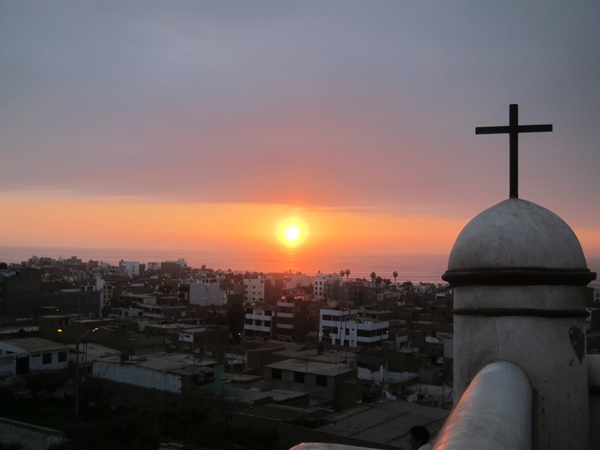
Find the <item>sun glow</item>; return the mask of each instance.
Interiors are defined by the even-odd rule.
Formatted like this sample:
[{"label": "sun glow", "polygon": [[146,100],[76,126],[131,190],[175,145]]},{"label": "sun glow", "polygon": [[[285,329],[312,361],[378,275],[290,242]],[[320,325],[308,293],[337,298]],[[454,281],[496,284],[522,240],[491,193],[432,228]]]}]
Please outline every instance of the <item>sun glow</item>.
[{"label": "sun glow", "polygon": [[275,233],[279,241],[283,244],[289,247],[296,247],[304,242],[310,233],[308,225],[299,217],[294,216],[282,220],[277,224]]},{"label": "sun glow", "polygon": [[297,228],[293,226],[289,228],[286,233],[286,237],[291,241],[295,241],[298,237],[299,236],[299,232]]}]

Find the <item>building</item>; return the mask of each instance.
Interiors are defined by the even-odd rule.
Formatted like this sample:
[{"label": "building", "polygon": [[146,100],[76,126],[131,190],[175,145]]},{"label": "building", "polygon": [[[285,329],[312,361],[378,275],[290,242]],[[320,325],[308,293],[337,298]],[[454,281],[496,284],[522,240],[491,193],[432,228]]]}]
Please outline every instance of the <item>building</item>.
[{"label": "building", "polygon": [[[355,310],[329,309],[321,309],[320,314],[320,332],[319,341],[327,340],[333,345],[338,345],[352,347],[371,347],[381,345],[381,343],[389,339],[389,321],[375,319],[371,317],[366,317]],[[367,312],[366,314],[373,315]]]},{"label": "building", "polygon": [[313,290],[313,295],[316,297],[327,297],[327,284],[335,282],[342,283],[342,278],[340,274],[326,274],[319,272],[312,278]]},{"label": "building", "polygon": [[0,341],[0,375],[5,376],[41,371],[52,370],[64,370],[68,368],[69,354],[68,348],[64,345],[40,338],[27,338],[23,339],[16,339],[8,341]]},{"label": "building", "polygon": [[265,298],[265,280],[261,278],[251,279],[245,278],[243,279],[244,289],[244,303],[264,302]]},{"label": "building", "polygon": [[225,304],[226,295],[220,288],[219,280],[215,277],[207,277],[199,279],[197,282],[192,282],[188,284],[189,290],[189,303],[201,306],[207,306],[212,305],[217,306],[221,306]]},{"label": "building", "polygon": [[147,270],[150,272],[157,272],[159,271],[161,267],[161,263],[157,262],[148,262],[147,265]]},{"label": "building", "polygon": [[131,261],[127,261],[121,260],[119,263],[119,270],[120,272],[125,274],[129,277],[138,276],[140,273],[140,263],[136,261],[135,262]]},{"label": "building", "polygon": [[132,359],[127,359],[121,356],[112,356],[97,359],[93,361],[93,376],[131,385],[176,393],[189,392],[194,389],[221,396],[222,384],[221,377],[223,370],[223,364],[198,358],[193,355],[173,353],[155,353]]},{"label": "building", "polygon": [[42,284],[41,271],[37,269],[26,269],[8,270],[0,270],[0,316],[8,316],[17,317],[30,316],[34,317],[37,313],[39,308],[42,289]]},{"label": "building", "polygon": [[264,304],[250,305],[245,306],[245,312],[244,335],[250,337],[257,337],[270,338],[272,335],[274,327],[274,321],[276,309],[275,307],[262,303]]},{"label": "building", "polygon": [[358,369],[342,364],[334,364],[296,359],[289,359],[282,361],[270,364],[265,367],[265,384],[268,389],[274,389],[289,390],[308,393],[311,398],[323,400],[332,400],[339,395],[341,388],[341,383],[345,380],[350,380],[357,377]]},{"label": "building", "polygon": [[[463,447],[474,441],[486,448],[509,448],[499,444],[510,441],[510,448],[579,449],[600,448],[600,431],[597,426],[600,415],[600,400],[596,394],[600,389],[600,358],[586,352],[585,327],[586,285],[597,276],[587,268],[585,257],[576,235],[565,222],[549,210],[530,202],[513,197],[482,212],[469,222],[458,236],[450,255],[448,269],[442,278],[454,286],[454,381],[455,409],[443,428],[441,440],[451,448]],[[507,432],[491,436],[475,432],[479,424]],[[470,421],[462,422],[460,417],[473,417]]]},{"label": "building", "polygon": [[309,308],[310,304],[305,295],[283,295],[277,303],[277,308],[276,321],[274,333],[274,337],[280,340],[302,342],[310,329],[310,313]]},{"label": "building", "polygon": [[160,263],[160,267],[161,271],[168,273],[172,275],[178,275],[183,272],[187,272],[190,268],[188,268],[186,261],[182,258],[175,260],[169,260]]}]

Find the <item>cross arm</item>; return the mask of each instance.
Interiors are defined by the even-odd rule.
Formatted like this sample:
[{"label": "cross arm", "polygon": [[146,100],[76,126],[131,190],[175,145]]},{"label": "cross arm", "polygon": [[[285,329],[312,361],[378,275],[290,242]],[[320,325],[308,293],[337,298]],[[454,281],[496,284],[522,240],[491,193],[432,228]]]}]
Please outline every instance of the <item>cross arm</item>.
[{"label": "cross arm", "polygon": [[538,132],[552,132],[553,130],[553,125],[551,124],[546,124],[542,125],[521,125],[517,128],[519,133]]},{"label": "cross arm", "polygon": [[510,127],[508,126],[492,126],[488,127],[476,127],[476,134],[502,134],[509,133],[510,131]]}]

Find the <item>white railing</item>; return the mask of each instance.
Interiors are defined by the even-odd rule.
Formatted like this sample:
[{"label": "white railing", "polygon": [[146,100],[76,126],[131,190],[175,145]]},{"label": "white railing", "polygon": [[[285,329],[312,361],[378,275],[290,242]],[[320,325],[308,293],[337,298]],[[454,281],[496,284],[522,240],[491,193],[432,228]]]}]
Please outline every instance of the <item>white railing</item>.
[{"label": "white railing", "polygon": [[523,370],[511,363],[502,361],[487,365],[477,374],[445,423],[432,446],[432,450],[450,450],[472,448],[503,450],[531,450],[532,389],[529,381]]},{"label": "white railing", "polygon": [[[501,450],[532,450],[532,431],[531,427],[532,407],[532,389],[528,378],[520,368],[509,362],[501,361],[487,365],[477,374],[443,426],[432,445],[431,450],[462,450],[471,448]],[[319,443],[304,443],[294,447],[290,450],[371,450],[366,448],[341,444]]]}]

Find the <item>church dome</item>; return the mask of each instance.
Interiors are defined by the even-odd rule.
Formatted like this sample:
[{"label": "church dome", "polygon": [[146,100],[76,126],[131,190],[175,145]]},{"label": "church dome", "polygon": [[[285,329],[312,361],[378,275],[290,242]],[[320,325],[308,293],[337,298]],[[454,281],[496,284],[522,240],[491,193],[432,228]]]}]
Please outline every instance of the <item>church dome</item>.
[{"label": "church dome", "polygon": [[531,202],[515,198],[510,198],[482,212],[469,222],[460,233],[454,245],[449,258],[448,270],[442,278],[454,285],[469,284],[583,284],[595,279],[595,275],[589,271],[582,248],[574,232],[561,218],[547,209]]}]

